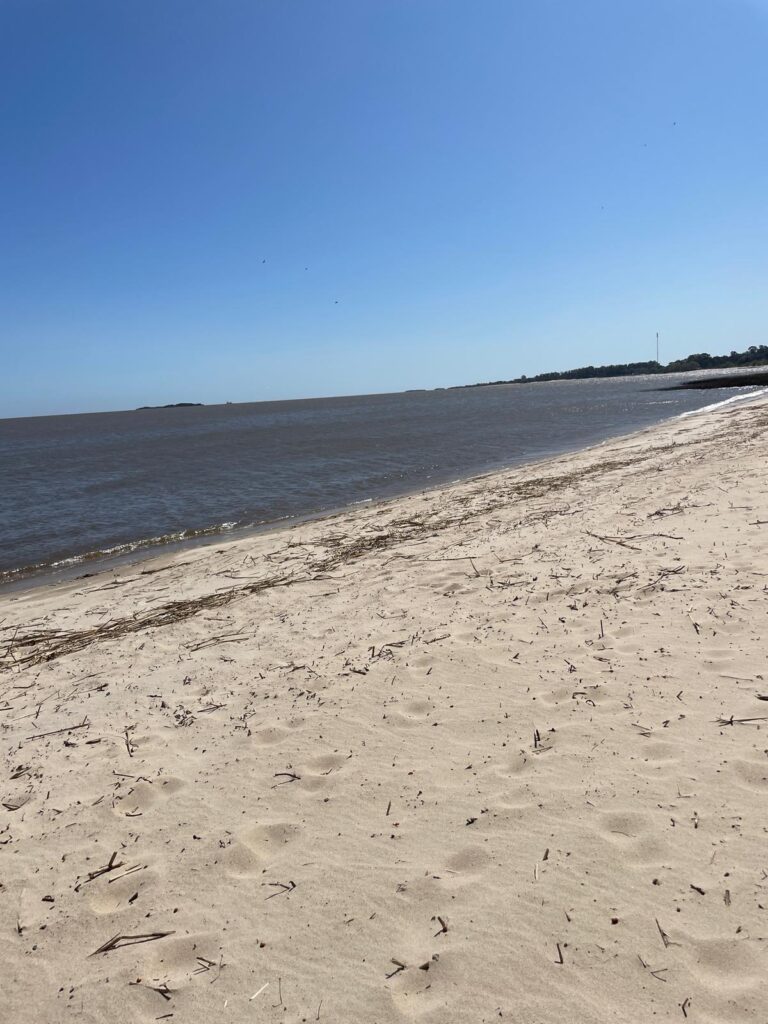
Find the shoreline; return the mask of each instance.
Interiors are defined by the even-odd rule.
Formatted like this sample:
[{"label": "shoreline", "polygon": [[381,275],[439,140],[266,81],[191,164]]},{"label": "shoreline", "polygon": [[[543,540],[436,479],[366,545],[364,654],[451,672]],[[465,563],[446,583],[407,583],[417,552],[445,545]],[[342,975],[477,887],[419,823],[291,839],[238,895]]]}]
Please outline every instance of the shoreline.
[{"label": "shoreline", "polygon": [[680,1007],[702,1024],[758,1018],[767,999],[764,861],[768,676],[765,670],[768,397],[754,396],[569,453],[242,539],[162,555],[80,580],[0,595],[0,734],[5,772],[0,828],[5,871],[0,892],[0,945],[7,967],[7,1012],[14,1020],[151,1021],[168,1012],[185,1021],[230,1020],[469,1024],[503,1018],[530,1024],[682,1019]]},{"label": "shoreline", "polygon": [[[604,440],[582,448],[567,449],[543,457],[525,458],[519,461],[474,472],[468,476],[429,485],[418,485],[388,497],[364,498],[338,507],[314,510],[256,524],[233,525],[217,524],[155,538],[143,538],[116,544],[114,548],[71,555],[54,561],[0,571],[0,595],[19,592],[89,578],[127,566],[134,566],[173,554],[221,543],[244,541],[264,533],[291,529],[306,522],[317,522],[354,511],[360,506],[377,507],[419,494],[426,494],[487,476],[535,466],[581,452],[587,452],[604,444],[641,434],[681,418],[709,413],[723,405],[758,400],[768,389],[731,396],[701,408],[676,414],[655,424],[624,434],[611,435]],[[191,531],[194,536],[182,536]]]}]

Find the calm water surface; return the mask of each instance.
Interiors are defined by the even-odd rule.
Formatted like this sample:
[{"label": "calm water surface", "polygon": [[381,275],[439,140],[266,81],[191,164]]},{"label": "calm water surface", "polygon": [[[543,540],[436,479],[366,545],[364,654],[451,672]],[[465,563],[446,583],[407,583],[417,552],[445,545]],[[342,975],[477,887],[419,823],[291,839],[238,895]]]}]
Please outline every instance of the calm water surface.
[{"label": "calm water surface", "polygon": [[171,541],[311,514],[361,501],[388,497],[487,470],[579,448],[734,396],[734,391],[658,391],[676,378],[659,377],[598,380],[310,400],[0,420],[0,581],[26,572],[109,553],[115,554]]}]

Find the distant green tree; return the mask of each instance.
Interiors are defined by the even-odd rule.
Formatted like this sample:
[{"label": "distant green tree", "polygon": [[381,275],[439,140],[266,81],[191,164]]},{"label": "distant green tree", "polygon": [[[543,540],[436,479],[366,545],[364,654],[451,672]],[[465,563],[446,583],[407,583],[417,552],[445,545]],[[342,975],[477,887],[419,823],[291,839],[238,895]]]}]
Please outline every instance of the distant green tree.
[{"label": "distant green tree", "polygon": [[495,384],[546,382],[559,380],[601,378],[667,373],[686,372],[704,369],[768,365],[768,345],[753,345],[741,352],[732,350],[729,355],[713,356],[708,353],[694,353],[682,359],[663,365],[655,360],[621,364],[612,364],[596,367],[592,365],[559,372],[549,372],[530,377],[524,375],[516,379],[488,382]]}]

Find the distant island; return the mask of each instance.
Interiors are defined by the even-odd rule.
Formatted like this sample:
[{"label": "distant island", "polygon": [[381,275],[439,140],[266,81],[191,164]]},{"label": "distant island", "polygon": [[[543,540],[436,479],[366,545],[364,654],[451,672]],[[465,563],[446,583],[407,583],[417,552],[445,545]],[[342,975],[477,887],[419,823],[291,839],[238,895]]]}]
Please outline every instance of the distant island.
[{"label": "distant island", "polygon": [[138,407],[136,411],[178,408],[200,407],[204,405],[204,403],[198,402],[181,402],[164,405],[156,406],[144,406]]},{"label": "distant island", "polygon": [[517,384],[576,379],[601,378],[656,374],[680,373],[706,369],[752,367],[768,365],[768,345],[751,346],[743,352],[732,351],[729,355],[713,356],[707,353],[692,354],[683,359],[664,364],[654,361],[582,367],[565,371],[544,373],[531,377],[523,376],[508,380],[499,380],[467,385],[460,385],[455,387],[479,387],[506,384]]}]

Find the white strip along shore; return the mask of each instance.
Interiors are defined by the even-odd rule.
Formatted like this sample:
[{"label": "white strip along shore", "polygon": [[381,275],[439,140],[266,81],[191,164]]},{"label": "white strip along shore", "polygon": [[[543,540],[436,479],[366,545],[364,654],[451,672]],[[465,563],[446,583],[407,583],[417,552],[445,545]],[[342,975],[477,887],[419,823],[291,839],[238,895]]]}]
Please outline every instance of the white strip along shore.
[{"label": "white strip along shore", "polygon": [[768,1001],[768,676],[765,653],[768,570],[768,401],[761,397],[677,420],[581,452],[261,535],[175,553],[94,577],[0,597],[0,941],[3,1017],[18,1024],[53,1022],[388,1022],[546,1024],[650,1021],[763,1022]]}]

